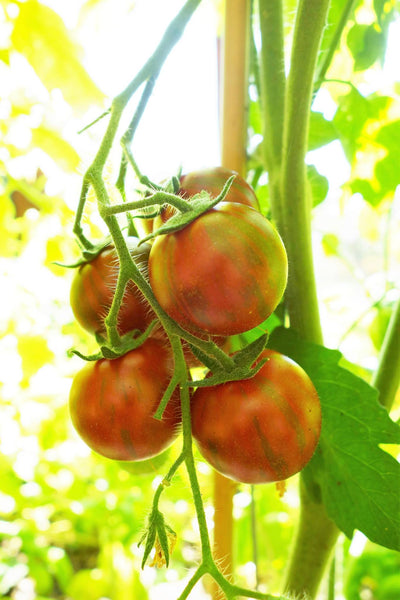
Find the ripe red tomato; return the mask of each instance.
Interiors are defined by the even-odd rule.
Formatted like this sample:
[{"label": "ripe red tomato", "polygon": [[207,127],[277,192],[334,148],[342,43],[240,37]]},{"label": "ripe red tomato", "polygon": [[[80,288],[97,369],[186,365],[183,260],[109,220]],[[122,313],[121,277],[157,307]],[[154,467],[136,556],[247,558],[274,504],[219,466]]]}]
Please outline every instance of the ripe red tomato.
[{"label": "ripe red tomato", "polygon": [[261,355],[269,359],[254,377],[247,380],[231,382],[211,387],[197,388],[192,397],[191,407],[193,436],[203,457],[217,470],[228,477],[243,483],[261,483],[283,480],[295,474],[305,466],[312,456],[319,440],[321,424],[321,409],[316,389],[308,376],[300,366],[286,356],[266,349]]},{"label": "ripe red tomato", "polygon": [[[180,183],[178,194],[184,198],[189,199],[203,191],[207,192],[213,197],[217,197],[221,192],[226,182],[232,175],[236,176],[224,201],[242,204],[252,207],[259,211],[259,205],[257,197],[251,185],[235,171],[222,167],[215,167],[206,169],[190,172],[181,176],[179,181]],[[161,213],[155,220],[151,219],[143,220],[142,226],[146,234],[151,232],[159,227],[171,217],[176,211],[172,206],[168,205],[162,208]]]},{"label": "ripe red tomato", "polygon": [[[104,319],[107,315],[112,302],[116,286],[119,265],[117,253],[113,245],[109,245],[93,260],[78,267],[72,282],[70,297],[70,303],[75,317],[82,327],[93,334],[105,332]],[[126,288],[124,298],[118,316],[118,332],[122,335],[134,329],[144,330],[155,316],[150,307],[132,280]],[[128,239],[128,245],[133,258],[140,269],[147,270],[147,266],[150,246],[146,244],[137,247],[138,239],[133,237]]]},{"label": "ripe red tomato", "polygon": [[178,434],[181,418],[179,392],[175,391],[165,410],[162,421],[153,417],[171,377],[173,368],[173,361],[171,353],[167,346],[158,340],[150,338],[141,346],[114,360],[101,359],[95,362],[89,362],[76,375],[72,384],[69,401],[71,418],[75,428],[86,444],[96,452],[110,459],[136,461],[150,458],[160,453],[172,443]]},{"label": "ripe red tomato", "polygon": [[275,309],[282,297],[287,281],[287,256],[282,240],[270,222],[256,210],[241,204],[223,202],[205,213],[184,228],[174,233],[158,236],[151,248],[149,259],[149,274],[151,286],[158,301],[164,310],[184,328],[193,332],[207,332],[213,335],[232,335],[249,330],[263,322]]},{"label": "ripe red tomato", "polygon": [[179,195],[188,199],[204,190],[208,192],[212,197],[217,197],[220,193],[227,180],[234,174],[235,178],[227,195],[224,200],[226,202],[232,202],[247,205],[259,210],[259,205],[258,200],[252,187],[248,184],[246,180],[234,171],[223,167],[213,168],[195,171],[189,173],[181,176]]}]

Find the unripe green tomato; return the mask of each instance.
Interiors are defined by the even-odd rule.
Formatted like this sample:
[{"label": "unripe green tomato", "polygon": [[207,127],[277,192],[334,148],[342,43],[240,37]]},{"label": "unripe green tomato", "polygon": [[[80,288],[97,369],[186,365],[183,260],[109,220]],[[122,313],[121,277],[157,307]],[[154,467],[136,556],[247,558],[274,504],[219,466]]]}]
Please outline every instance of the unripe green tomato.
[{"label": "unripe green tomato", "polygon": [[257,374],[249,379],[230,382],[214,386],[197,388],[191,399],[192,433],[202,456],[220,473],[239,482],[255,484],[284,480],[300,471],[310,460],[318,443],[321,427],[321,411],[319,398],[313,383],[303,369],[288,357],[271,350],[265,350],[260,357],[268,359]]}]

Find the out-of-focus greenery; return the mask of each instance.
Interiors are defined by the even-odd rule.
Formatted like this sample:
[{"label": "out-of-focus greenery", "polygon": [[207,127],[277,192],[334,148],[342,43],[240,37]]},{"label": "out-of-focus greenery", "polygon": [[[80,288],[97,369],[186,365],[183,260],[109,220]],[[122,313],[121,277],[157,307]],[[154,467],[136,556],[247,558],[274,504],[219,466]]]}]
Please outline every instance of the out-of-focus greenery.
[{"label": "out-of-focus greenery", "polygon": [[[156,485],[179,449],[179,439],[167,455],[139,466],[115,463],[92,454],[73,431],[66,406],[72,377],[81,365],[80,359],[66,357],[71,346],[94,350],[94,343],[73,320],[68,301],[72,272],[54,263],[71,263],[79,255],[71,231],[80,186],[81,164],[92,158],[99,139],[94,128],[79,136],[76,131],[101,113],[110,103],[83,65],[90,48],[90,26],[108,42],[107,23],[112,10],[110,0],[92,0],[73,4],[68,28],[64,23],[61,3],[0,1],[0,137],[0,305],[0,596],[19,600],[42,599],[110,600],[175,598],[199,557],[199,543],[189,484],[182,468],[162,498],[162,510],[179,537],[169,570],[140,569],[142,549],[137,547]],[[394,2],[359,2],[354,16],[350,20],[328,75],[332,82],[324,84],[314,106],[310,136],[310,180],[314,201],[315,256],[323,325],[328,345],[340,347],[348,361],[358,364],[357,372],[367,378],[375,366],[389,309],[395,300],[400,260],[400,205],[396,193],[400,178],[400,108],[397,82],[382,68],[386,38]],[[286,561],[298,506],[296,478],[292,479],[283,498],[273,485],[254,488],[239,485],[235,500],[235,541],[237,573],[240,583],[255,585],[257,561],[261,585],[267,585],[269,593],[279,592],[279,583]],[[338,592],[347,599],[396,600],[400,597],[397,554],[371,545],[362,555],[356,543],[342,542],[336,557],[344,574],[344,588],[338,581]],[[257,152],[260,121],[256,100],[250,105],[250,174],[256,180],[260,162]],[[199,460],[199,475],[208,516],[212,523],[210,468]],[[89,205],[85,225],[95,238],[103,231],[93,205]],[[134,5],[126,0],[117,8],[123,14],[140,16],[140,0]],[[261,178],[256,185],[264,207],[268,211],[267,183]],[[128,82],[133,76],[120,56]],[[332,16],[344,2],[332,2]],[[287,24],[294,10],[288,2]],[[335,177],[332,161],[338,165]]]}]

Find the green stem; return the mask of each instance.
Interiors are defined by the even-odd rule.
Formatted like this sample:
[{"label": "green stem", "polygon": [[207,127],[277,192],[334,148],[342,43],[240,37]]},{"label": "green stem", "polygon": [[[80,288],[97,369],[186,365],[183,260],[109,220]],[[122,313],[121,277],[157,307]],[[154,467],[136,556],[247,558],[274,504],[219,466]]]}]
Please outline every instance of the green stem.
[{"label": "green stem", "polygon": [[324,59],[317,72],[316,79],[316,84],[313,93],[313,98],[317,94],[325,78],[327,72],[330,66],[337,48],[340,42],[345,26],[348,21],[355,4],[355,0],[347,0],[346,5],[345,5],[341,16],[338,22],[328,50],[326,51]]},{"label": "green stem", "polygon": [[[330,0],[300,0],[295,25],[290,68],[286,89],[282,152],[281,193],[274,205],[275,217],[287,251],[289,263],[289,278],[285,296],[291,327],[299,331],[303,338],[316,343],[323,343],[314,271],[311,238],[311,209],[307,183],[305,159],[307,151],[309,120],[316,62]],[[337,528],[327,515],[323,505],[314,501],[301,478],[300,496],[301,505],[298,529],[288,568],[284,589],[291,594],[315,598],[326,565],[339,532]]]},{"label": "green stem", "polygon": [[[116,135],[122,114],[128,102],[140,86],[146,81],[160,72],[161,68],[172,49],[180,39],[187,24],[202,0],[188,0],[181,10],[168,26],[159,44],[154,53],[127,87],[113,100],[110,113],[110,119],[98,151],[92,164],[87,171],[84,177],[79,204],[74,226],[74,230],[84,247],[89,248],[91,243],[83,235],[80,223],[90,184],[94,185],[94,182],[100,183],[104,166],[109,154]],[[142,117],[139,110],[138,120]]]},{"label": "green stem", "polygon": [[141,200],[137,200],[107,207],[102,209],[102,214],[105,216],[114,215],[132,210],[146,208],[155,205],[161,206],[167,203],[173,206],[183,213],[186,212],[190,212],[192,209],[189,202],[181,197],[164,191],[158,191],[153,194]]},{"label": "green stem", "polygon": [[383,342],[379,357],[378,367],[375,373],[371,384],[379,390],[380,394],[379,399],[382,405],[389,410],[392,406],[400,383],[400,298],[393,311]]},{"label": "green stem", "polygon": [[291,59],[291,66],[286,89],[284,130],[283,138],[281,203],[278,212],[278,226],[287,250],[289,265],[289,277],[285,297],[292,327],[297,330],[304,338],[317,343],[322,343],[322,336],[314,272],[311,240],[310,207],[305,161],[308,141],[309,119],[316,61],[330,0],[300,0],[296,19]]},{"label": "green stem", "polygon": [[324,572],[339,534],[339,530],[327,515],[323,504],[314,501],[302,480],[300,486],[300,496],[301,502],[299,519],[295,542],[286,574],[284,585],[284,593],[289,593],[296,597],[307,599],[315,598]]},{"label": "green stem", "polygon": [[264,135],[264,153],[270,177],[274,172],[280,168],[282,152],[282,137],[284,117],[285,88],[286,86],[284,56],[284,44],[282,0],[259,0],[259,7],[260,27],[262,43],[261,52],[261,79],[260,83],[262,96]]},{"label": "green stem", "polygon": [[[116,182],[116,186],[125,200],[125,179],[127,168],[127,163],[126,150],[131,143],[135,134],[141,118],[144,112],[148,102],[151,96],[159,73],[156,73],[149,77],[142,95],[138,106],[126,132],[122,137],[121,142],[123,149],[123,154],[121,162],[119,174]],[[138,169],[136,173],[140,181],[142,176]]]}]

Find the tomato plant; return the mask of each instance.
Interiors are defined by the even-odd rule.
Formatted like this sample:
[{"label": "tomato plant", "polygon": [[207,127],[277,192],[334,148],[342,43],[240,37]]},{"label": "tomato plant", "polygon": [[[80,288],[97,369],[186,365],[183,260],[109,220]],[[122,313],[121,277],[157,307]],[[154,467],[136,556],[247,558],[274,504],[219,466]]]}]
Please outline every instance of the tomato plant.
[{"label": "tomato plant", "polygon": [[162,308],[183,327],[189,330],[207,332],[211,334],[230,335],[243,332],[260,324],[273,312],[282,297],[287,282],[287,257],[281,238],[269,221],[255,210],[245,205],[223,202],[207,212],[179,231],[158,237],[152,246],[149,258],[149,278],[155,295]]},{"label": "tomato plant", "polygon": [[192,432],[202,455],[213,467],[230,478],[245,483],[259,483],[283,480],[295,474],[305,466],[313,454],[319,439],[321,424],[321,410],[317,391],[305,371],[291,359],[275,351],[265,350],[260,356],[269,359],[252,379],[230,382],[214,386],[198,388],[193,394],[191,403],[192,423]]},{"label": "tomato plant", "polygon": [[[110,244],[103,249],[94,259],[89,262],[84,263],[78,267],[72,282],[70,294],[70,302],[75,318],[84,329],[93,334],[105,332],[104,319],[108,313],[112,302],[116,287],[119,266],[118,256],[114,246]],[[155,316],[149,305],[133,282],[128,283],[118,316],[118,330],[121,335],[135,329],[144,330]],[[137,247],[138,239],[130,237],[128,243],[132,257],[140,269],[146,271],[150,247],[146,244]]]},{"label": "tomato plant", "polygon": [[167,387],[173,368],[172,356],[167,346],[159,340],[150,338],[141,346],[114,360],[103,359],[93,362],[89,362],[75,375],[70,392],[70,412],[72,421],[81,438],[96,452],[111,459],[133,461],[147,459],[159,454],[173,442],[178,433],[181,420],[179,394],[174,393],[165,410],[162,420],[155,419],[153,416]]}]

